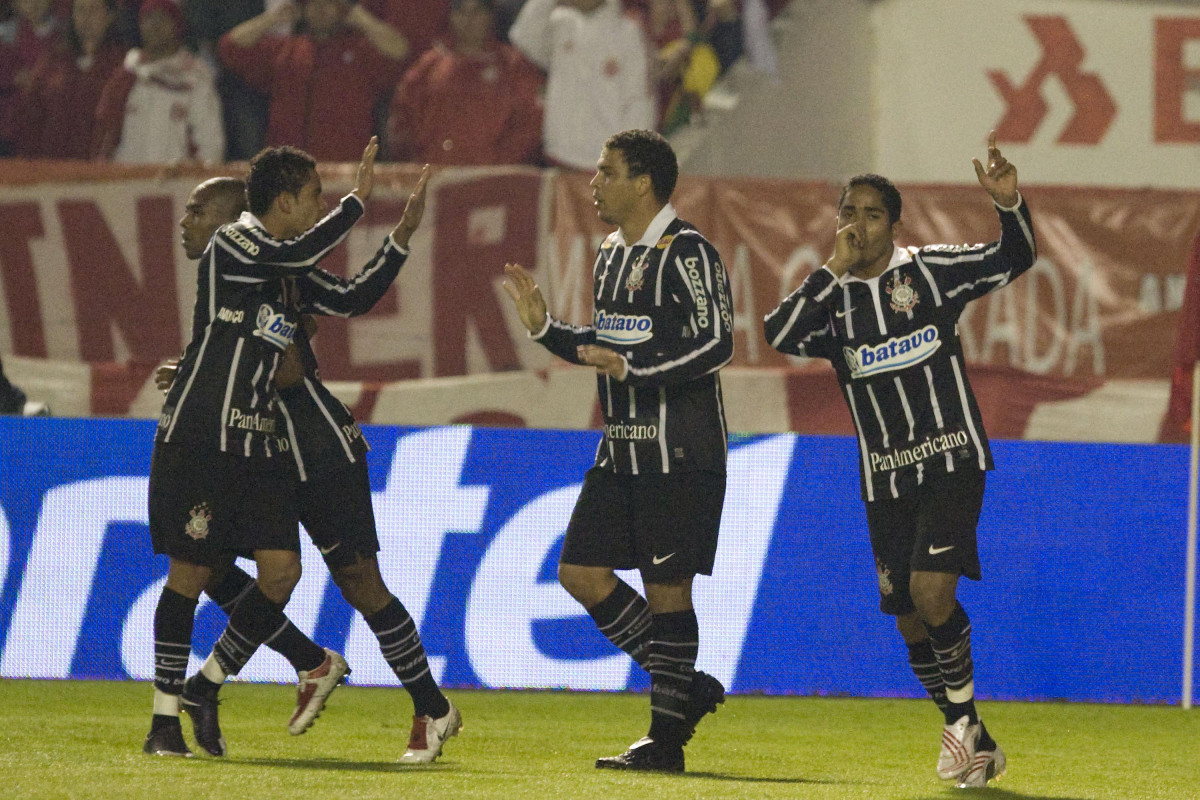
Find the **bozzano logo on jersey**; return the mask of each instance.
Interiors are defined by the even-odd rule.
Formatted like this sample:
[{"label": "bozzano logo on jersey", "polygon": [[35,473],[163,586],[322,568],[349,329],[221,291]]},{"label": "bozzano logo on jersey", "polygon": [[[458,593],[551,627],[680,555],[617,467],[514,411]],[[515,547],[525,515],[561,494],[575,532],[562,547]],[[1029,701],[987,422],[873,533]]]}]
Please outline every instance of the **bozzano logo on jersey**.
[{"label": "bozzano logo on jersey", "polygon": [[941,345],[936,326],[928,325],[903,337],[894,337],[882,343],[874,345],[863,345],[856,349],[844,347],[843,353],[853,378],[865,378],[880,373],[901,369],[921,362],[933,354]]},{"label": "bozzano logo on jersey", "polygon": [[643,315],[633,315],[607,314],[603,311],[596,311],[594,324],[597,340],[605,342],[626,345],[649,341],[653,336],[652,328],[653,324],[650,317]]}]

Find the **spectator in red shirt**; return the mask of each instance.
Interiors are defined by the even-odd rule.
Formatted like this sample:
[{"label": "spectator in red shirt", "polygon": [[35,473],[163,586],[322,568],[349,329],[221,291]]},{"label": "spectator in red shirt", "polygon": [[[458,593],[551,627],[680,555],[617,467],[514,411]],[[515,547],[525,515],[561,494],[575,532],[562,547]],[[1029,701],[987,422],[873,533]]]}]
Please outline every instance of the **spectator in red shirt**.
[{"label": "spectator in red shirt", "polygon": [[23,103],[23,96],[30,86],[34,67],[51,49],[58,40],[63,22],[53,13],[52,0],[15,0],[12,4],[15,15],[0,33],[0,154],[10,155],[17,132],[19,111]]},{"label": "spectator in red shirt", "polygon": [[96,110],[105,83],[123,61],[127,49],[116,33],[117,0],[74,0],[70,26],[66,35],[34,68],[30,88],[25,97],[15,139],[17,155],[33,158],[88,159],[92,151]]},{"label": "spectator in red shirt", "polygon": [[452,0],[450,18],[454,47],[439,44],[423,55],[406,74],[395,94],[389,118],[389,153],[396,160],[455,165],[471,165],[537,163],[540,147],[542,117],[538,95],[542,82],[541,72],[512,46],[499,42],[494,33],[494,0]]},{"label": "spectator in red shirt", "polygon": [[[236,26],[219,40],[219,54],[225,66],[271,98],[266,145],[293,145],[304,149],[319,161],[358,161],[362,142],[370,139],[375,127],[373,112],[378,100],[395,89],[409,45],[396,29],[378,19],[361,5],[342,0],[308,0],[299,6],[288,2]],[[298,22],[294,35],[270,36],[269,31],[281,23]]]},{"label": "spectator in red shirt", "polygon": [[409,46],[406,65],[411,65],[437,42],[445,39],[448,33],[449,0],[360,0],[361,4],[370,12],[399,31],[405,38]]}]

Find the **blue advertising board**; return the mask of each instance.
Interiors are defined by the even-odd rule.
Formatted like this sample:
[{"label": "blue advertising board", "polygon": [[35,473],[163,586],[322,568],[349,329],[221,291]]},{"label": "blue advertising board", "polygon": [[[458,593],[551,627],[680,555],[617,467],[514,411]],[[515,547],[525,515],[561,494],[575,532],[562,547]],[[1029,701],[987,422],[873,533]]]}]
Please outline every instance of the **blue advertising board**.
[{"label": "blue advertising board", "polygon": [[[973,621],[977,693],[983,698],[1173,703],[1181,699],[1187,454],[1181,446],[994,442],[998,470],[990,475],[979,535],[984,581],[962,581],[960,596]],[[449,686],[615,690],[648,686],[647,676],[600,636],[585,613],[554,581],[564,528],[599,438],[594,432],[454,427],[419,429],[367,426],[370,469],[385,580],[418,622],[437,679]],[[878,588],[858,488],[855,441],[849,438],[772,435],[732,439],[729,486],[714,577],[696,579],[696,602],[702,633],[699,665],[737,692],[914,697],[922,695],[892,621],[878,612]],[[146,492],[154,422],[133,420],[0,418],[0,677],[151,679],[151,622],[168,563],[149,549]],[[290,617],[321,644],[345,652],[356,684],[396,685],[370,631],[341,598],[314,547],[304,543],[304,575],[287,609]],[[284,659],[264,649],[241,674],[247,680],[290,682],[296,677]],[[225,622],[217,606],[202,601],[195,636],[194,670]]]}]

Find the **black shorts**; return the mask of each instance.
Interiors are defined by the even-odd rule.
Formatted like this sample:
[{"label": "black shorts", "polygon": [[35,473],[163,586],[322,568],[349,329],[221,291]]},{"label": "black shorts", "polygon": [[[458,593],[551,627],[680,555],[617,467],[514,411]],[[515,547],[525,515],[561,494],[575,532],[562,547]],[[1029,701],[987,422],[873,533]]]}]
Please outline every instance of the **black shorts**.
[{"label": "black shorts", "polygon": [[984,494],[986,472],[971,468],[929,478],[914,492],[895,499],[878,500],[866,504],[868,526],[875,559],[881,597],[880,608],[885,614],[902,615],[915,611],[909,590],[911,571],[950,573],[981,580],[976,531]]},{"label": "black shorts", "polygon": [[202,451],[182,443],[155,443],[149,482],[148,510],[153,551],[192,564],[214,567],[226,564],[234,553],[250,554],[259,549],[299,551],[298,517],[292,473],[277,459],[253,459],[216,451]]},{"label": "black shorts", "polygon": [[594,466],[587,472],[565,536],[560,562],[566,564],[640,570],[645,583],[669,583],[698,574],[711,575],[715,558],[726,483],[726,475],[706,472],[636,475],[617,474]]},{"label": "black shorts", "polygon": [[373,509],[369,477],[365,462],[361,461],[310,475],[309,480],[297,483],[297,492],[300,521],[325,560],[327,566],[332,570],[355,563],[359,557],[373,557],[380,549]]}]

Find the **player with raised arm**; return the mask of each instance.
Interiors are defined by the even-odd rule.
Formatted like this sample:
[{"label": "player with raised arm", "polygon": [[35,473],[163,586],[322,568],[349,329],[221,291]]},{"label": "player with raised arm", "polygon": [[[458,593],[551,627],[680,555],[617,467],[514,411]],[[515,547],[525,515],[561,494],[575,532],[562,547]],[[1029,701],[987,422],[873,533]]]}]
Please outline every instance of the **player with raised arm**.
[{"label": "player with raised arm", "polygon": [[976,176],[995,204],[1001,226],[1001,240],[989,244],[900,247],[893,242],[900,231],[901,197],[895,186],[883,176],[868,174],[853,177],[840,195],[834,255],[764,319],[766,340],[780,352],[830,359],[845,395],[858,436],[861,484],[883,612],[892,615],[908,648],[910,667],[945,716],[936,774],[963,787],[980,787],[1006,770],[1006,756],[982,723],[975,705],[970,619],[955,595],[959,576],[981,579],[976,530],[984,495],[985,475],[994,465],[979,409],[968,381],[957,323],[967,303],[1011,282],[1034,264],[1036,251],[1031,214],[1017,187],[1017,169],[1003,157],[991,132],[986,166],[973,159]]},{"label": "player with raised arm", "polygon": [[217,645],[223,674],[235,674],[258,646],[288,623],[281,612],[300,576],[298,524],[293,482],[282,457],[288,440],[278,437],[275,380],[286,348],[292,343],[298,324],[289,278],[301,277],[348,234],[371,194],[377,142],[373,138],[364,151],[354,190],[325,218],[319,177],[311,158],[294,148],[268,148],[252,160],[247,192],[254,218],[220,228],[201,259],[191,341],[185,350],[159,419],[149,485],[150,534],[155,552],[170,556],[168,575],[154,617],[155,688],[153,721],[143,749],[148,754],[189,756],[178,719],[197,600],[216,568],[227,561],[229,553],[253,552],[259,578],[238,602]]}]

